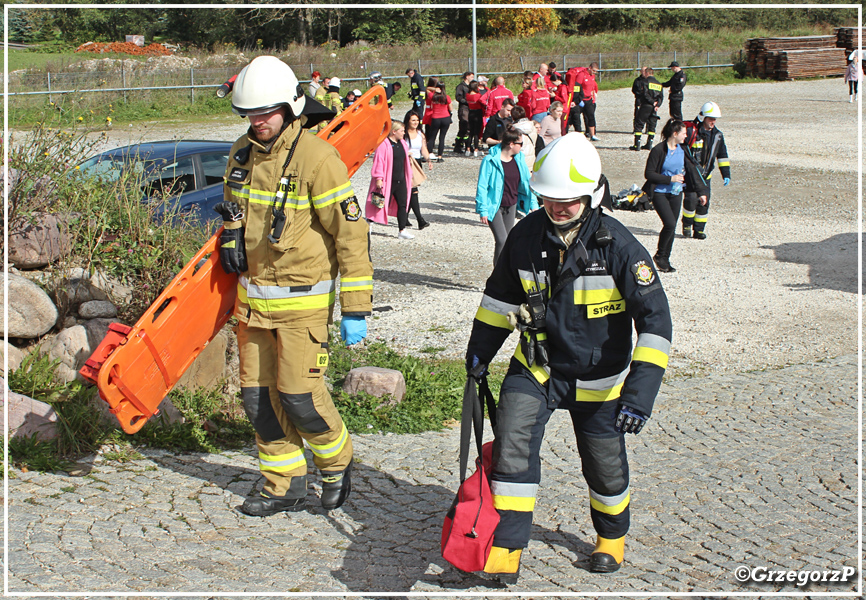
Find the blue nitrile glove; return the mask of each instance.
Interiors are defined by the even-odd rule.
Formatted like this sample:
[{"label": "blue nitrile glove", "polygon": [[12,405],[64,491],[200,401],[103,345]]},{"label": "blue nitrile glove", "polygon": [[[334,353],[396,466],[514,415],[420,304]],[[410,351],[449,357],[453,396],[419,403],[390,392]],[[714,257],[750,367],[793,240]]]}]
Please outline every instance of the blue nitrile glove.
[{"label": "blue nitrile glove", "polygon": [[584,107],[585,103],[584,101],[580,101],[579,103],[579,107]]},{"label": "blue nitrile glove", "polygon": [[646,422],[647,418],[639,412],[632,408],[622,405],[620,411],[616,418],[615,429],[623,433],[631,433],[638,434]]},{"label": "blue nitrile glove", "polygon": [[728,186],[729,185],[731,181],[729,177],[725,177],[724,180],[724,186]]},{"label": "blue nitrile glove", "polygon": [[481,363],[479,358],[475,355],[468,356],[467,355],[465,363],[467,374],[477,379],[479,379],[487,374],[487,366]]},{"label": "blue nitrile glove", "polygon": [[342,316],[340,330],[341,337],[346,345],[349,346],[359,343],[367,336],[367,324],[365,316],[350,315]]}]

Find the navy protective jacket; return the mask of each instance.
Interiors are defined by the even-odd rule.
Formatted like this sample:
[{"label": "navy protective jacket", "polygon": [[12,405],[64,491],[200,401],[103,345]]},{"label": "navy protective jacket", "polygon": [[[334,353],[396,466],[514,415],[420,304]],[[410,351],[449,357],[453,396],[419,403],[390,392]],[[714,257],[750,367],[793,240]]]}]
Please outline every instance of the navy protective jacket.
[{"label": "navy protective jacket", "polygon": [[[649,253],[621,223],[595,209],[583,224],[576,240],[567,249],[543,209],[535,211],[520,221],[510,233],[498,262],[487,282],[483,297],[475,318],[467,352],[468,359],[476,355],[483,364],[490,363],[512,330],[505,315],[527,302],[527,290],[534,286],[536,275],[547,300],[546,337],[548,341],[550,361],[546,366],[528,365],[519,344],[512,359],[511,369],[526,369],[548,390],[548,405],[556,406],[563,402],[601,402],[620,398],[621,403],[650,416],[668,360],[672,331],[671,315],[667,299]],[[637,330],[637,344],[632,346],[632,331]],[[603,234],[606,229],[611,238],[606,244]]]}]

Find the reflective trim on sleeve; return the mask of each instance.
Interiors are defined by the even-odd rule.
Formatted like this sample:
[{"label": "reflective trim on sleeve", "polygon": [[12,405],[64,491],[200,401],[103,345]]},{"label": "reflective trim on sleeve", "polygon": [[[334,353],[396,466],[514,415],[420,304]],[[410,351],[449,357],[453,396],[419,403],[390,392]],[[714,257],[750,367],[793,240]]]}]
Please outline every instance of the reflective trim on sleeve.
[{"label": "reflective trim on sleeve", "polygon": [[501,510],[509,510],[519,512],[533,512],[538,487],[538,484],[528,483],[518,483],[491,481],[490,484],[494,508]]},{"label": "reflective trim on sleeve", "polygon": [[475,319],[481,322],[495,327],[510,330],[508,331],[513,331],[513,327],[504,315],[498,314],[479,306],[475,315]]},{"label": "reflective trim on sleeve", "polygon": [[326,458],[334,456],[340,453],[345,446],[348,439],[348,433],[347,429],[343,423],[341,423],[342,428],[340,436],[336,441],[326,444],[318,445],[307,442],[313,454],[321,458]]},{"label": "reflective trim on sleeve", "polygon": [[287,472],[302,467],[306,467],[306,461],[302,449],[287,454],[272,456],[259,452],[260,470],[264,471],[283,472]]},{"label": "reflective trim on sleeve", "polygon": [[630,493],[628,488],[623,493],[613,496],[607,496],[597,493],[591,489],[589,490],[591,507],[597,511],[610,515],[617,515],[622,513],[628,506],[630,502]]},{"label": "reflective trim on sleeve", "polygon": [[728,167],[731,165],[730,164],[729,160],[719,160],[718,163],[719,167]]},{"label": "reflective trim on sleeve", "polygon": [[322,194],[312,197],[312,202],[315,209],[320,209],[333,203],[340,202],[346,198],[354,195],[354,192],[351,183],[347,181],[346,183],[326,192]]},{"label": "reflective trim on sleeve", "polygon": [[671,342],[663,337],[649,333],[643,333],[638,336],[636,345],[633,354],[633,360],[650,363],[666,369],[668,364]]},{"label": "reflective trim on sleeve", "polygon": [[584,380],[576,379],[576,401],[595,402],[602,402],[616,399],[620,397],[623,384],[629,373],[629,368],[627,368],[619,374],[595,380]]},{"label": "reflective trim on sleeve", "polygon": [[373,290],[373,277],[355,277],[351,278],[347,277],[343,277],[341,280],[341,290],[348,291]]},{"label": "reflective trim on sleeve", "polygon": [[574,301],[576,305],[590,305],[621,300],[622,296],[617,288],[613,277],[609,275],[598,275],[594,276],[582,276],[577,278],[574,283]]}]

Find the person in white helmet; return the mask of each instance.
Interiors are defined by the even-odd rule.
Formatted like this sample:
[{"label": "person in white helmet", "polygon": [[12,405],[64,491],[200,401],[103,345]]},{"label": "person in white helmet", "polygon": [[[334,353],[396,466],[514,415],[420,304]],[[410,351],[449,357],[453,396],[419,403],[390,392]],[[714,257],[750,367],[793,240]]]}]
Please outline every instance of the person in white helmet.
[{"label": "person in white helmet", "polygon": [[323,380],[328,364],[328,325],[333,321],[336,281],[340,276],[341,336],[346,344],[357,343],[366,336],[366,316],[371,314],[373,270],[368,251],[368,226],[361,214],[346,168],[334,146],[304,131],[334,114],[304,94],[291,68],[274,56],[260,56],[239,73],[232,96],[232,111],[250,120],[250,128],[232,147],[225,177],[224,200],[216,208],[225,222],[220,238],[220,260],[225,271],[239,274],[238,294],[234,309],[240,357],[240,383],[245,411],[255,429],[260,471],[266,480],[261,493],[246,498],[240,510],[256,517],[304,509],[307,493],[306,442],[322,475],[321,506],[331,511],[344,503],[351,489],[352,441]]},{"label": "person in white helmet", "polygon": [[[555,408],[570,411],[588,490],[589,513],[597,534],[595,550],[589,558],[588,568],[596,573],[619,570],[624,558],[625,536],[629,528],[629,473],[624,434],[638,434],[649,417],[668,361],[672,331],[669,303],[649,254],[624,225],[601,211],[601,204],[610,202],[609,185],[602,174],[599,154],[583,134],[572,132],[552,142],[538,154],[530,187],[543,203],[543,209],[526,216],[515,226],[487,283],[475,318],[466,354],[467,373],[480,378],[513,329],[518,328],[521,337],[501,388],[497,409],[491,478],[492,501],[501,518],[483,574],[507,582],[516,581],[522,551],[528,545],[537,490],[541,481],[540,450],[545,426]],[[632,346],[632,329],[637,329],[637,343]]]},{"label": "person in white helmet", "polygon": [[703,240],[707,238],[706,228],[711,196],[711,177],[717,161],[723,180],[724,187],[731,184],[730,162],[723,134],[716,126],[717,119],[721,118],[721,110],[715,102],[705,102],[694,121],[687,123],[687,134],[686,141],[699,165],[700,174],[704,178],[707,188],[705,201],[696,190],[686,190],[683,201],[682,224],[682,235],[687,238],[692,237]]}]

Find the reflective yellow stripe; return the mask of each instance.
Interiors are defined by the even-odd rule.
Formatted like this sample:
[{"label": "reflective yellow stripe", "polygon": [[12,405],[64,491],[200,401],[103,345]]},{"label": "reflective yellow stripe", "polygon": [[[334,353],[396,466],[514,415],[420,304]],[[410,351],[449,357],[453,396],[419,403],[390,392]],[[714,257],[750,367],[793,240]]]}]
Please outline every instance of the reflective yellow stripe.
[{"label": "reflective yellow stripe", "polygon": [[506,329],[510,331],[514,329],[505,316],[491,311],[485,308],[479,306],[477,311],[475,317],[479,321],[495,327]]},{"label": "reflective yellow stripe", "polygon": [[614,288],[609,289],[589,289],[583,290],[577,289],[574,293],[574,301],[576,305],[592,305],[606,303],[623,299],[618,289]]},{"label": "reflective yellow stripe", "polygon": [[285,472],[297,469],[302,467],[306,467],[306,461],[302,449],[287,454],[270,456],[259,451],[260,469],[264,471]]},{"label": "reflective yellow stripe", "polygon": [[248,304],[248,299],[246,289],[242,285],[238,284],[237,289],[237,296],[241,303]]},{"label": "reflective yellow stripe", "polygon": [[529,370],[536,379],[538,381],[542,384],[546,383],[550,377],[549,372],[544,368],[540,367],[533,362],[533,366],[529,366],[525,357],[522,352],[521,345],[518,344],[514,354],[514,357]]},{"label": "reflective yellow stripe", "polygon": [[335,303],[336,294],[333,291],[327,294],[290,298],[263,299],[247,298],[245,302],[253,309],[262,313],[290,310],[305,310],[323,308],[329,307]]},{"label": "reflective yellow stripe", "polygon": [[345,277],[341,278],[341,290],[346,291],[373,290],[373,281],[372,277],[366,276],[364,277],[352,277],[354,278]]},{"label": "reflective yellow stripe", "polygon": [[530,512],[534,511],[535,497],[524,497],[502,496],[494,495],[492,496],[494,508],[501,510],[507,510],[521,512]]},{"label": "reflective yellow stripe", "polygon": [[344,424],[341,422],[342,428],[339,438],[335,441],[327,444],[317,445],[307,442],[311,450],[315,455],[321,458],[327,458],[336,455],[342,451],[348,439],[348,432]]},{"label": "reflective yellow stripe", "polygon": [[633,354],[633,360],[647,362],[661,367],[666,370],[669,358],[667,354],[654,348],[642,347],[636,347]]},{"label": "reflective yellow stripe", "polygon": [[720,160],[718,162],[719,167],[728,167],[730,164],[731,163],[727,160],[724,161]]},{"label": "reflective yellow stripe", "polygon": [[696,215],[694,219],[695,223],[706,223],[707,221],[707,215]]},{"label": "reflective yellow stripe", "polygon": [[577,388],[576,393],[576,401],[589,402],[601,402],[618,399],[621,395],[621,391],[624,383],[619,384],[606,390],[593,390]]},{"label": "reflective yellow stripe", "polygon": [[350,182],[346,182],[346,183],[322,194],[312,197],[312,201],[315,208],[319,209],[334,203],[339,202],[348,197],[355,195]]},{"label": "reflective yellow stripe", "polygon": [[[251,204],[267,205],[268,206],[274,205],[276,201],[276,192],[271,192],[264,190],[253,190],[249,185],[245,185],[241,190],[236,192],[236,195],[244,199],[248,199]],[[299,209],[309,208],[310,203],[308,198],[302,197],[295,193],[287,193],[285,206],[288,208]]]},{"label": "reflective yellow stripe", "polygon": [[630,493],[621,502],[613,506],[607,506],[594,498],[590,497],[590,503],[592,508],[599,512],[611,515],[617,515],[622,513],[629,504],[630,500]]}]

